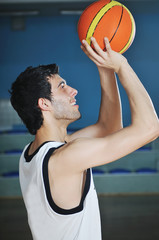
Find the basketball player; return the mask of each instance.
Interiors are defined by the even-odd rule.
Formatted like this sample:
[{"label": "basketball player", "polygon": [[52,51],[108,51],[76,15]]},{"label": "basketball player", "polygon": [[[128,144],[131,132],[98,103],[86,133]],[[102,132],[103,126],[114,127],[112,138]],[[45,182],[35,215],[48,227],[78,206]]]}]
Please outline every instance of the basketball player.
[{"label": "basketball player", "polygon": [[[34,240],[101,240],[101,230],[99,210],[97,196],[93,181],[91,168],[109,163],[123,157],[131,152],[152,141],[159,136],[159,121],[150,98],[145,89],[133,70],[128,63],[125,57],[113,51],[110,46],[107,38],[105,38],[106,52],[102,51],[94,38],[91,38],[95,51],[84,40],[81,48],[85,53],[96,65],[99,71],[102,97],[98,121],[93,125],[76,132],[71,135],[67,135],[67,128],[70,123],[80,118],[79,106],[76,103],[77,90],[70,87],[62,77],[58,74],[58,68],[55,64],[40,66],[36,68],[29,67],[22,73],[12,85],[11,94],[11,101],[13,106],[26,125],[31,134],[35,134],[35,140],[26,146],[22,154],[20,161],[20,182],[22,192],[28,215],[28,220]],[[131,122],[130,126],[123,128],[122,122],[120,98],[115,76],[115,73],[118,74],[120,81],[126,92],[130,103],[131,113]]]}]

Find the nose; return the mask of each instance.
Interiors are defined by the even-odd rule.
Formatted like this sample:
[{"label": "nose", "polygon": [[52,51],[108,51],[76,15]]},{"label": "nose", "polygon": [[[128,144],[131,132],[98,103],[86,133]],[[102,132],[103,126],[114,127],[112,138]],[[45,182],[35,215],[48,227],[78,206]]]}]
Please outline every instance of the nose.
[{"label": "nose", "polygon": [[79,92],[75,89],[69,86],[69,91],[70,97],[75,97],[78,93]]}]

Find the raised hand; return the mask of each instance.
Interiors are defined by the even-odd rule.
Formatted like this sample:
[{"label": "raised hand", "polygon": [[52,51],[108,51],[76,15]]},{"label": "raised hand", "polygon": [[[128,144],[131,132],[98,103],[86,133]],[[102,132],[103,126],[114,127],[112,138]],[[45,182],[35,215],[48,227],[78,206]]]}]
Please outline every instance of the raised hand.
[{"label": "raised hand", "polygon": [[109,42],[108,38],[105,37],[104,39],[106,50],[107,51],[103,51],[99,46],[95,38],[93,37],[91,37],[91,43],[93,44],[94,48],[94,49],[88,44],[86,40],[83,40],[82,43],[81,48],[84,52],[97,66],[98,67],[102,67],[114,70],[117,74],[119,70],[122,63],[127,61],[125,57],[118,53],[112,50],[110,45]]}]

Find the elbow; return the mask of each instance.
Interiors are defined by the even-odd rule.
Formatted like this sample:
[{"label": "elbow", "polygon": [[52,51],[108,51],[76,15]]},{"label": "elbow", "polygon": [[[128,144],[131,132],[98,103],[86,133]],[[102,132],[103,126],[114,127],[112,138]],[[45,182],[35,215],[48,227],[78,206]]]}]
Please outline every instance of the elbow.
[{"label": "elbow", "polygon": [[122,129],[123,129],[123,125],[122,121],[117,121],[117,123],[107,124],[106,124],[102,122],[98,122],[97,121],[96,126],[98,126],[98,137],[104,137],[119,131]]},{"label": "elbow", "polygon": [[140,136],[142,140],[140,141],[143,141],[147,143],[152,141],[159,137],[159,121],[158,119],[152,120],[154,121],[150,120],[152,121],[146,119],[146,120],[137,123],[137,121],[134,125],[132,124],[134,127],[135,125],[135,131],[139,136],[140,134]]},{"label": "elbow", "polygon": [[154,139],[158,138],[159,136],[159,120],[156,125],[158,125],[154,127]]},{"label": "elbow", "polygon": [[159,137],[159,120],[156,121],[150,124],[149,125],[147,129],[148,132],[150,136],[151,140],[152,141]]}]

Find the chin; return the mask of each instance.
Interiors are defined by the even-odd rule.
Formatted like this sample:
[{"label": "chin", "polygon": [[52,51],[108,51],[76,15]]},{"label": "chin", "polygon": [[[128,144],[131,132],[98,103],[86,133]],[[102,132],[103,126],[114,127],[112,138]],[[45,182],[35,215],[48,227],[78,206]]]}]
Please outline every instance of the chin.
[{"label": "chin", "polygon": [[70,123],[71,123],[81,118],[81,113],[79,111],[75,111],[69,112],[68,110],[64,110],[62,111],[56,112],[55,114],[55,118],[61,120],[65,120],[69,122]]},{"label": "chin", "polygon": [[74,114],[74,117],[73,117],[69,119],[68,119],[70,123],[72,123],[80,119],[81,119],[82,115],[81,117],[80,111],[77,115],[76,113],[76,117]]}]

